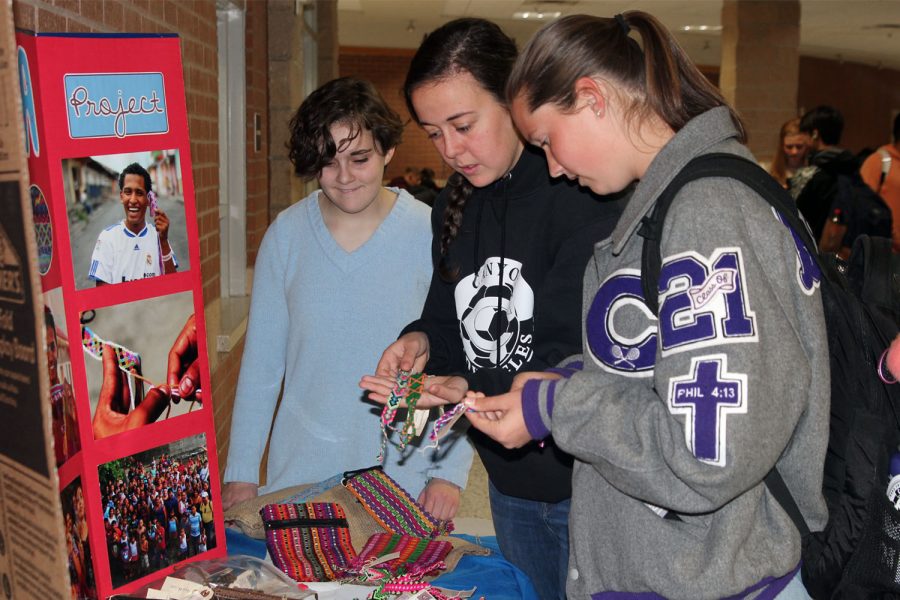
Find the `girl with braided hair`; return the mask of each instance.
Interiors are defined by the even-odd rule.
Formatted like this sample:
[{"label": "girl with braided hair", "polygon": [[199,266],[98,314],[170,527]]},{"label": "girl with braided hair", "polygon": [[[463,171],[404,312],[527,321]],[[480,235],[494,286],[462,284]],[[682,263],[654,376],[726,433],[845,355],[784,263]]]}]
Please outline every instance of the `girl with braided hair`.
[{"label": "girl with braided hair", "polygon": [[[431,374],[421,401],[459,402],[469,389],[492,395],[509,391],[519,370],[532,371],[554,366],[568,356],[581,351],[579,315],[583,272],[594,241],[608,236],[619,214],[618,203],[600,198],[562,178],[550,178],[542,150],[525,147],[513,125],[504,97],[504,88],[517,54],[515,43],[496,25],[486,20],[466,18],[453,21],[428,34],[414,56],[403,87],[409,113],[430,138],[446,164],[455,171],[436,201],[432,214],[432,254],[435,270],[421,318],[406,327],[398,340],[384,351],[374,376],[364,377],[360,384],[374,400],[385,402],[399,369]],[[494,527],[503,556],[528,574],[542,599],[564,598],[568,543],[567,523],[572,459],[551,441],[509,451],[473,429],[470,438],[487,470]]]}]

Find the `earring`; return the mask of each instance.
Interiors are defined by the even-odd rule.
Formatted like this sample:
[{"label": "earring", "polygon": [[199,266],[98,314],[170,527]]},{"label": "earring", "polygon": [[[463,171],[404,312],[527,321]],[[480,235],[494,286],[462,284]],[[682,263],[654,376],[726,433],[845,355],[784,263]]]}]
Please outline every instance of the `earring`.
[{"label": "earring", "polygon": [[588,105],[591,111],[598,119],[603,116],[603,107],[597,108],[597,102],[593,97],[588,101]]},{"label": "earring", "polygon": [[596,108],[596,100],[592,97],[588,102],[590,109],[596,117],[601,118],[604,113],[602,108]]}]

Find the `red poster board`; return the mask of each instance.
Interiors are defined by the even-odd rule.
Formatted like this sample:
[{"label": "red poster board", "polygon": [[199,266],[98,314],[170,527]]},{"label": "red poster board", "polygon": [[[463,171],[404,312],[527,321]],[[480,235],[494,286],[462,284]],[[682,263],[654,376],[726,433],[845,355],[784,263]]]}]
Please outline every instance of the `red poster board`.
[{"label": "red poster board", "polygon": [[[67,549],[74,597],[104,598],[114,592],[127,592],[172,570],[173,564],[225,555],[202,292],[197,216],[179,38],[171,35],[35,34],[17,32],[17,57],[41,298],[44,308],[44,336],[36,345],[45,350],[49,376],[50,442],[49,465],[57,470]],[[177,403],[162,401],[155,387],[166,382],[178,341],[190,328],[190,318],[196,330],[192,356],[184,356],[183,368],[196,360],[200,392]],[[48,469],[40,452],[24,451],[12,458],[38,473]],[[155,200],[133,188],[148,187],[143,174],[122,174],[135,162],[147,172]],[[183,512],[175,521],[176,537],[170,538],[170,515]],[[199,532],[191,504],[201,506]],[[180,530],[184,530],[188,551],[181,550]],[[103,353],[114,353],[114,360],[104,362]]]}]

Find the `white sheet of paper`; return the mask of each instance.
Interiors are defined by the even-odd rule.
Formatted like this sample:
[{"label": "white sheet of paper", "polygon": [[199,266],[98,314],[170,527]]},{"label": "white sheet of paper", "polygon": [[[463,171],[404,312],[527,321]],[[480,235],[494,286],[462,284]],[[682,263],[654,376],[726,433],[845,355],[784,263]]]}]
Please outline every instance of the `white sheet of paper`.
[{"label": "white sheet of paper", "polygon": [[421,436],[426,426],[430,416],[430,409],[417,409],[414,410],[414,428],[416,437]]},{"label": "white sheet of paper", "polygon": [[190,598],[211,599],[214,594],[213,590],[206,586],[190,581],[169,576],[165,580],[160,591],[168,594],[170,598]]},{"label": "white sheet of paper", "polygon": [[373,590],[373,587],[347,584],[342,584],[334,582],[305,582],[309,589],[315,591],[318,596],[318,600],[365,600]]}]

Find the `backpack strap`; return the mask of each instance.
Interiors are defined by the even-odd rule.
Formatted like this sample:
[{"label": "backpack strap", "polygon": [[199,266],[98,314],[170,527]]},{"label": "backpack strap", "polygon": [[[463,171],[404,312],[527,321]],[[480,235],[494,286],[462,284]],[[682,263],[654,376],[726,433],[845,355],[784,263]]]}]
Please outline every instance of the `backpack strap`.
[{"label": "backpack strap", "polygon": [[802,537],[807,536],[810,532],[809,528],[797,504],[777,468],[773,467],[765,477],[764,482],[772,495],[785,511],[791,519]]},{"label": "backpack strap", "polygon": [[[689,182],[706,177],[722,177],[735,179],[748,186],[777,210],[785,221],[801,239],[822,272],[826,272],[826,267],[813,241],[807,225],[800,216],[793,198],[767,172],[754,162],[734,154],[720,153],[711,153],[694,158],[678,173],[657,199],[651,213],[644,217],[638,233],[643,239],[641,270],[641,280],[645,303],[657,317],[659,309],[659,278],[661,267],[661,253],[660,244],[665,217],[675,197],[682,187]],[[791,518],[801,535],[806,535],[810,531],[794,499],[777,469],[774,465],[764,480],[771,494]]]},{"label": "backpack strap", "polygon": [[878,152],[881,154],[881,171],[877,193],[880,193],[886,178],[890,170],[892,161],[890,153],[886,150],[880,148]]}]

